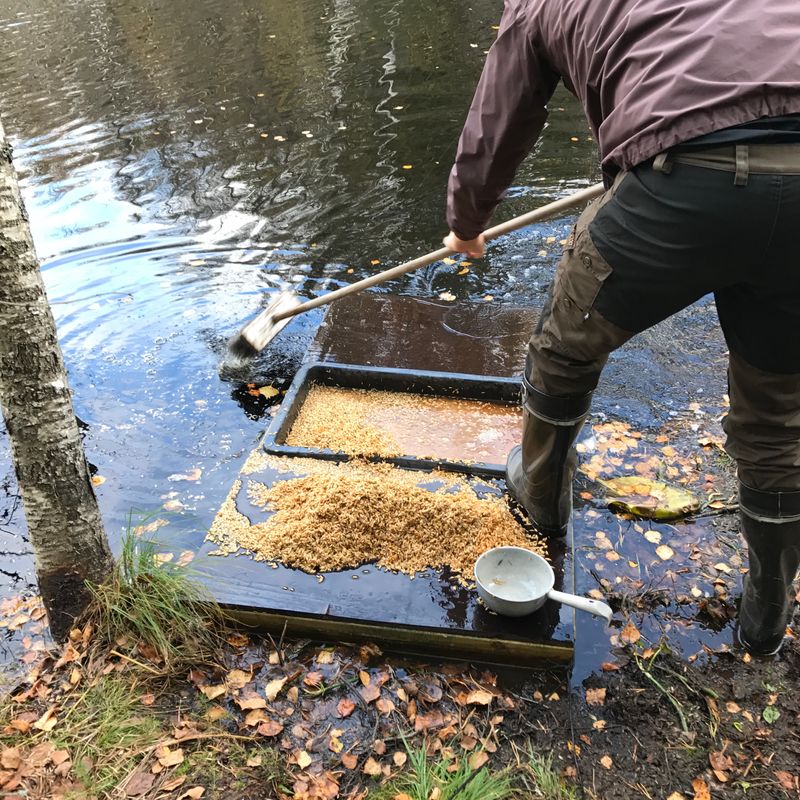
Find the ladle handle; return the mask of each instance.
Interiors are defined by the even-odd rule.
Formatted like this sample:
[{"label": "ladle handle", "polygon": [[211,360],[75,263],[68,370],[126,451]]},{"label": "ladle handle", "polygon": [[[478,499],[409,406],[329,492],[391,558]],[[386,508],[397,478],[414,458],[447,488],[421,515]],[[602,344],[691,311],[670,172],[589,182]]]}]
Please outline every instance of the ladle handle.
[{"label": "ladle handle", "polygon": [[548,591],[548,597],[555,601],[602,618],[609,622],[613,615],[613,611],[610,606],[603,602],[593,599],[554,590]]}]

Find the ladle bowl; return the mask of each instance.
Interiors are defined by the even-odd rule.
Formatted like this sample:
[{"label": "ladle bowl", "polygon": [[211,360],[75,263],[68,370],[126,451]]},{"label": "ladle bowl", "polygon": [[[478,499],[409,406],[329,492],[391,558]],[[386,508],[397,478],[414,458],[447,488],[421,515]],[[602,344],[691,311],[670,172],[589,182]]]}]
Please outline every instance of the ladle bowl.
[{"label": "ladle bowl", "polygon": [[487,550],[477,559],[474,569],[478,592],[487,607],[503,616],[516,617],[526,616],[536,611],[549,599],[589,613],[610,621],[614,611],[604,602],[554,590],[555,577],[552,567],[543,557],[525,548],[510,546],[503,546]]}]

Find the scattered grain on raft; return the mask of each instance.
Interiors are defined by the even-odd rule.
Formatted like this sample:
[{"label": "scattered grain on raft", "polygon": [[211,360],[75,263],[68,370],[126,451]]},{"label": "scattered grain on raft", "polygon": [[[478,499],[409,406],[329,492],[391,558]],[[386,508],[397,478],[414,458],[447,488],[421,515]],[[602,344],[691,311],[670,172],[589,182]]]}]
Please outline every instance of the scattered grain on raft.
[{"label": "scattered grain on raft", "polygon": [[[451,474],[424,476],[387,465],[337,464],[310,460],[311,474],[279,481],[270,488],[251,479],[246,486],[250,501],[273,512],[267,521],[253,525],[236,509],[235,498],[242,484],[237,482],[214,522],[208,538],[220,545],[220,553],[231,553],[243,547],[258,560],[278,562],[311,573],[334,571],[374,562],[383,568],[412,575],[427,568],[447,567],[472,582],[474,561],[488,548],[504,545],[527,547],[545,555],[542,544],[525,533],[500,497],[479,497],[465,478]],[[416,484],[435,481],[439,487],[432,492]]]}]

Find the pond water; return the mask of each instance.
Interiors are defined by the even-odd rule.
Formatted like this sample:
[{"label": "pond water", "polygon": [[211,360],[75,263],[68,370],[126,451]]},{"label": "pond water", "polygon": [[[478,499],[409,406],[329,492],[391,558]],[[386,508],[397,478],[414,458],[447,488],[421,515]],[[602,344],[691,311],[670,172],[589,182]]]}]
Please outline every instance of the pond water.
[{"label": "pond water", "polygon": [[[0,110],[11,141],[92,467],[104,481],[97,489],[104,518],[115,544],[133,514],[155,511],[168,498],[185,508],[170,524],[204,532],[264,425],[263,404],[218,373],[227,338],[283,287],[312,297],[437,247],[443,234],[446,179],[466,110],[502,10],[501,0],[298,0],[289,4],[280,0],[6,0],[1,11]],[[380,290],[432,298],[447,290],[457,298],[540,304],[570,219],[561,219],[504,239],[465,276],[440,263]],[[598,180],[597,153],[577,103],[560,88],[543,138],[496,217],[507,218]],[[32,583],[32,568],[4,430],[0,430],[0,537],[4,592],[17,593]],[[290,379],[319,321],[319,312],[290,324],[259,362],[260,378],[282,385]]]}]

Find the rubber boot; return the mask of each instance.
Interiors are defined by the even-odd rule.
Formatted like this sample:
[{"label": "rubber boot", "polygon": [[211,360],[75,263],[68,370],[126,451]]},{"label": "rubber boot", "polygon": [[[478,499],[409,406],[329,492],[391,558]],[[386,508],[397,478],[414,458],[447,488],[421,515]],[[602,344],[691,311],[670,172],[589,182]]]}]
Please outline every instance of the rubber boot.
[{"label": "rubber boot", "polygon": [[764,656],[776,654],[781,646],[794,603],[792,584],[800,567],[800,492],[761,492],[740,484],[740,505],[743,534],[749,550],[749,571],[744,580],[737,633],[740,642],[751,654]]},{"label": "rubber boot", "polygon": [[523,385],[523,422],[522,445],[513,448],[508,457],[506,467],[506,483],[509,493],[526,511],[538,531],[545,537],[562,537],[567,534],[572,514],[572,483],[577,459],[574,444],[587,416],[591,400],[591,393],[578,397],[559,398],[540,393],[525,379]]}]

